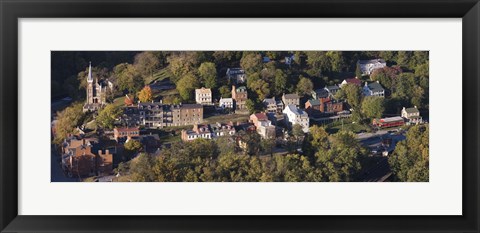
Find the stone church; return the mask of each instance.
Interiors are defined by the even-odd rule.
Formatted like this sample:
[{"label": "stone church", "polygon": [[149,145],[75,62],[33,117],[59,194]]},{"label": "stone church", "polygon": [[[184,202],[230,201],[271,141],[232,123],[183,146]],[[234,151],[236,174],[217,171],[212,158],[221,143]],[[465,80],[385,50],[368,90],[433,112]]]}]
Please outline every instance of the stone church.
[{"label": "stone church", "polygon": [[109,81],[94,79],[92,75],[92,71],[91,62],[90,62],[88,74],[87,78],[86,97],[86,102],[83,108],[83,112],[91,111],[95,111],[101,108],[106,104],[107,88],[111,90],[113,89],[113,84]]}]

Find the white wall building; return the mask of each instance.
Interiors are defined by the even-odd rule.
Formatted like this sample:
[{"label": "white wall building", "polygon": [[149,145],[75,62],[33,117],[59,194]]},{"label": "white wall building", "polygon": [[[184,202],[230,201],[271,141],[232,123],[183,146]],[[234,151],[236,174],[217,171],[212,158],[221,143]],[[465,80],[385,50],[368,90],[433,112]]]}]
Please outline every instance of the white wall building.
[{"label": "white wall building", "polygon": [[233,98],[221,98],[219,101],[219,107],[224,108],[224,109],[227,108],[233,109],[234,103]]},{"label": "white wall building", "polygon": [[288,128],[292,128],[294,124],[297,124],[301,125],[304,132],[307,133],[309,132],[309,119],[308,114],[304,111],[300,109],[299,109],[294,105],[287,105],[283,111],[285,122],[290,127]]},{"label": "white wall building", "polygon": [[385,60],[381,59],[374,59],[370,60],[360,60],[359,59],[358,64],[363,75],[369,75],[376,69],[382,68],[386,66],[386,64]]},{"label": "white wall building", "polygon": [[201,89],[196,89],[195,91],[195,95],[196,103],[198,104],[207,105],[211,105],[212,103],[212,94],[211,89],[202,87]]}]

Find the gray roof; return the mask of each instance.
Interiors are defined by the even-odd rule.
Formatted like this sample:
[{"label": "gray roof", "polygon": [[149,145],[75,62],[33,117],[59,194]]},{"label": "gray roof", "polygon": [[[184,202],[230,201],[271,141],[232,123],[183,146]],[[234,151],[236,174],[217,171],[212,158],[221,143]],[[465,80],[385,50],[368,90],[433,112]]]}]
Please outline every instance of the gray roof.
[{"label": "gray roof", "polygon": [[407,108],[404,110],[408,113],[417,113],[420,111],[416,108]]},{"label": "gray roof", "polygon": [[320,105],[320,101],[317,99],[310,99],[306,102],[311,102],[309,103],[313,106]]},{"label": "gray roof", "polygon": [[307,113],[300,109],[299,109],[294,105],[289,105],[286,107],[290,109],[290,111],[291,111],[297,115],[307,115]]},{"label": "gray roof", "polygon": [[200,104],[184,104],[180,106],[182,107],[180,108],[187,109],[202,108],[204,107]]},{"label": "gray roof", "polygon": [[338,86],[334,85],[332,86],[326,86],[325,89],[330,91],[334,90],[338,90],[340,88]]},{"label": "gray roof", "polygon": [[368,88],[373,92],[380,92],[384,91],[384,89],[379,83],[375,82],[368,84]]},{"label": "gray roof", "polygon": [[327,90],[323,89],[318,89],[314,91],[316,94],[318,99],[319,98],[324,98],[328,97],[329,94]]},{"label": "gray roof", "polygon": [[264,99],[264,101],[263,102],[268,104],[271,105],[275,105],[276,103],[275,99],[272,97],[273,98],[268,98]]},{"label": "gray roof", "polygon": [[284,94],[284,98],[287,99],[299,99],[299,98],[298,94]]}]

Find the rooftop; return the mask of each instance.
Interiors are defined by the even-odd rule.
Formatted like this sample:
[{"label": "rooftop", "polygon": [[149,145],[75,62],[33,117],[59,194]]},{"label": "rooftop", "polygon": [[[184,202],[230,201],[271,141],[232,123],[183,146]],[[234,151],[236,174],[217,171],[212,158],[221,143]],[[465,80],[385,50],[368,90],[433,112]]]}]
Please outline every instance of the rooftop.
[{"label": "rooftop", "polygon": [[369,60],[359,60],[358,63],[360,64],[364,64],[379,63],[385,63],[385,60],[381,59],[371,59]]},{"label": "rooftop", "polygon": [[294,93],[295,94],[284,94],[284,98],[287,99],[299,99],[299,98],[298,94]]},{"label": "rooftop", "polygon": [[384,89],[378,82],[375,82],[368,84],[368,88],[373,92],[380,92],[384,91]]},{"label": "rooftop", "polygon": [[297,115],[308,115],[307,113],[300,109],[299,109],[294,105],[287,105],[287,108],[292,112]]},{"label": "rooftop", "polygon": [[420,111],[415,107],[411,108],[405,108],[405,111],[408,113],[417,113]]},{"label": "rooftop", "polygon": [[320,105],[320,101],[317,99],[308,99],[310,100],[306,101],[310,103],[310,105],[315,106]]}]

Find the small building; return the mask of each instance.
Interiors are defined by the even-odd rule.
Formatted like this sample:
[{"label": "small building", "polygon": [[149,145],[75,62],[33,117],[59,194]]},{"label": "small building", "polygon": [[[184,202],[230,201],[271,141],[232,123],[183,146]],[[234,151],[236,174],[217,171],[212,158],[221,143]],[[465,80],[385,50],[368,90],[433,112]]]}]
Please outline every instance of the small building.
[{"label": "small building", "polygon": [[265,111],[270,113],[274,113],[277,112],[277,106],[276,101],[274,97],[270,98],[267,98],[263,100],[263,103],[265,107]]},{"label": "small building", "polygon": [[284,106],[292,105],[296,105],[294,106],[298,107],[300,106],[300,96],[299,98],[298,94],[286,94],[284,93],[282,97],[282,100],[284,104]]},{"label": "small building", "polygon": [[244,70],[240,68],[228,68],[226,72],[226,75],[228,79],[237,84],[244,83],[246,80],[246,75]]},{"label": "small building", "polygon": [[344,103],[340,101],[334,99],[328,98],[322,98],[318,101],[320,102],[320,106],[319,108],[320,112],[330,114],[335,114],[340,112],[344,110]]},{"label": "small building", "polygon": [[219,101],[219,107],[223,108],[224,109],[234,109],[234,102],[233,98],[221,98]]},{"label": "small building", "polygon": [[324,88],[329,94],[333,96],[334,95],[337,93],[340,88],[338,87],[340,86],[334,85],[330,86],[325,86]]},{"label": "small building", "polygon": [[377,96],[384,97],[385,95],[385,90],[380,84],[378,81],[368,84],[366,81],[363,89],[363,94],[366,96]]},{"label": "small building", "polygon": [[276,128],[271,122],[268,118],[267,114],[265,113],[257,113],[250,115],[250,122],[251,122],[255,125],[257,133],[260,134],[261,137],[266,139],[275,138],[276,132]]},{"label": "small building", "polygon": [[266,109],[267,114],[268,113],[272,113],[281,114],[283,110],[283,103],[281,100],[277,100],[273,97],[271,98],[267,98],[263,100],[263,103]]},{"label": "small building", "polygon": [[380,128],[386,128],[403,126],[405,123],[404,118],[403,118],[399,116],[395,116],[397,117],[393,117],[378,119],[373,119],[372,125],[377,127]]},{"label": "small building", "polygon": [[248,95],[247,90],[245,86],[241,86],[237,88],[234,84],[232,87],[232,98],[234,101],[234,107],[236,111],[241,110],[239,111],[243,111],[247,110],[246,106],[246,102],[248,98]]},{"label": "small building", "polygon": [[212,137],[211,132],[208,126],[209,125],[201,125],[195,124],[192,130],[182,130],[181,133],[181,139],[184,141],[190,141],[201,138],[206,139],[211,139]]},{"label": "small building", "polygon": [[356,63],[360,66],[360,69],[362,73],[362,75],[370,75],[375,69],[379,69],[385,67],[386,65],[386,64],[385,60],[381,59],[372,59],[370,60],[360,60]]},{"label": "small building", "polygon": [[356,77],[352,78],[344,79],[339,86],[341,89],[344,85],[348,84],[351,84],[361,87],[361,83],[362,83],[360,79],[357,78],[359,77]]},{"label": "small building", "polygon": [[301,125],[304,132],[307,133],[309,132],[309,119],[308,114],[300,109],[299,109],[294,105],[287,105],[283,111],[285,122],[290,129],[294,124],[298,124]]},{"label": "small building", "polygon": [[307,112],[310,117],[316,117],[320,116],[322,112],[321,111],[320,104],[321,106],[320,100],[316,99],[309,99],[305,104],[305,111]]},{"label": "small building", "polygon": [[203,121],[203,106],[200,104],[188,104],[168,105],[164,105],[160,102],[154,102],[150,103],[138,103],[138,111],[140,124],[144,125],[147,128],[160,128],[172,126],[181,126],[199,124]]},{"label": "small building", "polygon": [[217,122],[214,124],[210,124],[209,127],[213,138],[224,136],[231,136],[235,135],[236,131],[236,130],[232,122],[227,123],[227,124]]},{"label": "small building", "polygon": [[202,87],[203,88],[197,89],[195,91],[195,96],[196,102],[197,104],[208,105],[212,105],[212,92],[210,88],[206,88]]},{"label": "small building", "polygon": [[138,127],[123,127],[121,128],[115,127],[113,131],[114,131],[114,138],[117,142],[121,141],[125,141],[134,138],[138,138],[140,135],[140,131]]},{"label": "small building", "polygon": [[422,116],[421,118],[420,113],[416,106],[412,107],[414,108],[405,108],[404,106],[401,112],[401,117],[405,119],[407,125],[414,124],[421,124],[423,121]]},{"label": "small building", "polygon": [[313,99],[327,98],[331,95],[329,93],[326,89],[322,88],[323,89],[317,89],[311,92],[311,94]]}]

